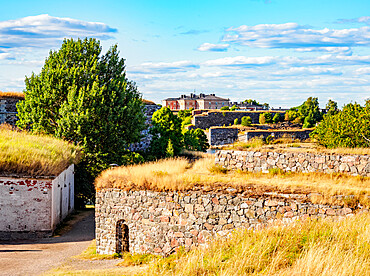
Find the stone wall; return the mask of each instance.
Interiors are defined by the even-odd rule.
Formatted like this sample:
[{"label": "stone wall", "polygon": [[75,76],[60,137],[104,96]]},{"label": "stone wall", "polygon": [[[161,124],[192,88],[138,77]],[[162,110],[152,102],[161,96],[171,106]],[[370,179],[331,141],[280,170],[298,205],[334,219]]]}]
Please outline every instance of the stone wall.
[{"label": "stone wall", "polygon": [[52,178],[27,178],[5,177],[0,177],[0,240],[29,239],[50,236],[57,225],[61,221],[74,210],[74,164],[57,176]]},{"label": "stone wall", "polygon": [[15,126],[16,122],[18,119],[17,114],[17,110],[16,105],[20,99],[21,98],[4,97],[0,97],[0,124],[5,123]]},{"label": "stone wall", "polygon": [[201,191],[179,192],[127,191],[116,189],[105,189],[97,191],[95,208],[96,220],[96,232],[97,254],[110,254],[128,250],[137,253],[150,253],[164,255],[172,254],[182,245],[187,251],[194,246],[203,245],[212,237],[216,235],[225,236],[233,229],[238,228],[251,229],[278,222],[288,223],[300,218],[320,218],[336,216],[349,216],[355,211],[345,207],[314,204],[309,201],[311,195],[266,193],[252,196],[247,193],[232,194],[233,189],[227,189],[223,192],[207,192]]},{"label": "stone wall", "polygon": [[215,159],[215,163],[230,169],[240,169],[253,172],[268,172],[269,169],[275,168],[279,168],[285,171],[300,172],[312,172],[335,173],[347,173],[353,175],[370,176],[370,155],[348,155],[328,154],[310,153],[288,152],[274,152],[244,151],[221,150],[216,152]]},{"label": "stone wall", "polygon": [[212,127],[209,129],[208,136],[208,141],[211,146],[218,145],[232,144],[233,143],[238,139],[238,129],[236,128],[225,128],[219,127],[221,128],[216,127]]},{"label": "stone wall", "polygon": [[308,129],[305,130],[277,130],[257,131],[247,131],[241,136],[239,138],[240,141],[247,141],[255,137],[260,137],[262,136],[265,140],[268,136],[272,136],[275,139],[285,137],[294,139],[305,140],[309,138],[309,134],[314,130]]},{"label": "stone wall", "polygon": [[141,132],[142,138],[140,142],[136,143],[130,145],[129,149],[132,151],[146,151],[149,147],[152,139],[152,135],[149,133],[151,126],[151,121],[153,113],[161,108],[161,106],[157,105],[145,105],[144,110],[144,111],[146,117],[146,121],[147,129],[146,129]]},{"label": "stone wall", "polygon": [[[245,116],[250,116],[253,124],[259,124],[259,118],[260,114],[267,112],[266,110],[262,111],[230,111],[210,112],[204,113],[200,115],[195,115],[192,120],[192,124],[197,128],[205,129],[209,128],[213,126],[226,126],[233,125],[236,118],[241,122],[241,118]],[[285,112],[279,112],[271,112],[273,116],[277,113],[281,113],[284,117]]]}]

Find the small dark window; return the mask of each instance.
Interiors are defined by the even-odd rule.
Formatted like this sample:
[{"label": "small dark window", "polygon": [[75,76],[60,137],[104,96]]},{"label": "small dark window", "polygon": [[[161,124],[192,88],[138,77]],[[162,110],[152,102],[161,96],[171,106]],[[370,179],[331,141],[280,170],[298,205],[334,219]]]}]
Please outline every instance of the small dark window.
[{"label": "small dark window", "polygon": [[117,222],[116,231],[116,253],[130,252],[129,251],[129,230],[127,225],[125,223],[124,225],[124,220],[120,220]]}]

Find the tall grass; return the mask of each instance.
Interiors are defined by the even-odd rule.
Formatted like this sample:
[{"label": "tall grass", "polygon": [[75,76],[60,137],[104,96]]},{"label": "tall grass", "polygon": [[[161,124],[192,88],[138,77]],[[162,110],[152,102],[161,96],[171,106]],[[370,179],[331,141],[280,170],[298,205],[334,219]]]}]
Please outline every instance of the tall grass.
[{"label": "tall grass", "polygon": [[13,174],[33,176],[52,176],[57,175],[60,173],[71,164],[78,161],[80,157],[80,153],[79,148],[61,140],[47,136],[33,135],[27,132],[21,132],[13,131],[7,127],[0,126],[0,175],[6,175]]},{"label": "tall grass", "polygon": [[[110,169],[105,171],[96,179],[95,184],[97,189],[108,188],[118,188],[128,190],[141,190],[146,189],[160,191],[165,191],[172,190],[176,191],[200,189],[210,190],[225,189],[231,187],[240,192],[246,191],[251,193],[273,191],[293,193],[310,193],[315,192],[323,194],[310,199],[316,203],[329,203],[347,205],[353,206],[360,203],[366,206],[370,206],[370,181],[369,177],[352,176],[344,174],[302,173],[288,173],[278,170],[273,170],[269,173],[250,173],[242,171],[229,171],[214,165],[214,159],[210,157],[198,159],[193,164],[184,159],[170,159],[138,165]],[[350,200],[338,200],[332,195],[354,195]]]},{"label": "tall grass", "polygon": [[20,92],[4,92],[0,91],[0,97],[6,97],[13,98],[24,99],[24,93]]},{"label": "tall grass", "polygon": [[313,221],[308,220],[287,226],[270,227],[259,231],[245,230],[235,230],[229,239],[220,238],[210,243],[209,247],[205,249],[197,248],[187,253],[181,252],[176,255],[156,261],[148,270],[146,275],[308,275],[326,275],[331,276],[360,275],[370,275],[370,214],[365,214],[337,221],[325,219]]}]

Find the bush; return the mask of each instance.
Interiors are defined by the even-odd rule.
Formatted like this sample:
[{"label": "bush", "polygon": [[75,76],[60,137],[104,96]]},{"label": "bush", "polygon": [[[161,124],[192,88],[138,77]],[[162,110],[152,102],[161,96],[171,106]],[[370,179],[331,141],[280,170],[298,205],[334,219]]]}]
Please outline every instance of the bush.
[{"label": "bush", "polygon": [[276,123],[274,124],[278,123],[282,121],[282,117],[280,113],[276,113],[273,118],[272,121],[273,119],[273,123]]},{"label": "bush", "polygon": [[202,129],[196,128],[198,129],[193,129],[189,130],[184,133],[184,145],[185,149],[190,150],[197,151],[201,151],[205,152],[209,147],[208,141],[207,137]]},{"label": "bush", "polygon": [[231,109],[227,106],[223,106],[225,107],[221,107],[221,110],[229,110]]},{"label": "bush", "polygon": [[230,109],[231,111],[235,111],[238,107],[235,105],[233,105]]},{"label": "bush", "polygon": [[251,117],[249,116],[245,116],[243,117],[242,117],[241,121],[241,125],[246,126],[251,126],[252,122]]},{"label": "bush", "polygon": [[267,124],[265,123],[269,124],[273,122],[272,114],[270,112],[267,112],[260,114],[259,121],[260,124]]},{"label": "bush", "polygon": [[364,107],[356,103],[354,104],[350,103],[343,107],[343,110],[333,115],[325,115],[323,120],[315,129],[310,136],[316,139],[322,145],[328,148],[345,147],[355,148],[356,147],[370,147],[370,100],[368,100]]},{"label": "bush", "polygon": [[237,117],[234,121],[234,125],[238,125],[239,123],[239,121]]}]

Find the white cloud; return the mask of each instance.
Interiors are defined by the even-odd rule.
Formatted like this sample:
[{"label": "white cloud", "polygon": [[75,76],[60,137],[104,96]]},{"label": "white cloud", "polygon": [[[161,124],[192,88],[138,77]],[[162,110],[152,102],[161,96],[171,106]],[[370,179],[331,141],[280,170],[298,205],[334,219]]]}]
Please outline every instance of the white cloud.
[{"label": "white cloud", "polygon": [[259,48],[288,48],[337,47],[370,46],[370,27],[365,26],[360,28],[342,29],[331,29],[325,28],[320,30],[316,30],[306,26],[299,25],[296,23],[286,23],[284,24],[263,24],[252,26],[243,25],[239,27],[227,29],[227,34],[223,37],[223,41],[240,45]]},{"label": "white cloud", "polygon": [[370,25],[370,16],[365,16],[361,17],[352,19],[340,19],[336,22],[334,23],[363,23],[367,25]]},{"label": "white cloud", "polygon": [[228,49],[230,45],[228,44],[218,44],[204,43],[198,47],[197,50],[202,51],[209,51],[224,52]]},{"label": "white cloud", "polygon": [[309,47],[307,48],[296,48],[295,51],[300,52],[326,52],[334,54],[347,55],[352,55],[353,53],[350,47],[313,47]]},{"label": "white cloud", "polygon": [[370,73],[370,67],[364,67],[356,69],[356,74],[361,75],[369,75]]},{"label": "white cloud", "polygon": [[158,73],[159,74],[165,73],[184,72],[191,70],[198,69],[199,65],[190,61],[177,61],[175,62],[162,62],[156,63],[150,62],[144,63],[139,66],[135,67],[131,67],[128,71],[132,74],[145,74],[150,73],[154,74]]},{"label": "white cloud", "polygon": [[211,66],[240,66],[244,67],[255,66],[265,66],[270,65],[276,63],[276,59],[277,58],[268,56],[262,57],[252,57],[238,56],[236,57],[227,57],[213,60],[209,60],[205,62],[204,61],[204,65]]},{"label": "white cloud", "polygon": [[89,22],[68,18],[55,17],[45,14],[41,15],[31,16],[15,20],[1,21],[0,24],[0,47],[4,49],[9,48],[30,47],[45,48],[49,48],[58,44],[65,38],[90,37],[94,37],[100,39],[107,39],[112,38],[113,33],[117,32],[117,30],[103,23],[95,22]]},{"label": "white cloud", "polygon": [[331,68],[314,67],[312,68],[298,67],[295,67],[284,70],[279,70],[272,73],[272,75],[279,76],[307,76],[312,75],[310,76],[317,75],[330,75],[337,76],[342,75],[342,72],[337,69]]}]

